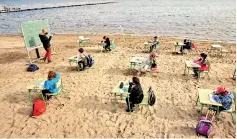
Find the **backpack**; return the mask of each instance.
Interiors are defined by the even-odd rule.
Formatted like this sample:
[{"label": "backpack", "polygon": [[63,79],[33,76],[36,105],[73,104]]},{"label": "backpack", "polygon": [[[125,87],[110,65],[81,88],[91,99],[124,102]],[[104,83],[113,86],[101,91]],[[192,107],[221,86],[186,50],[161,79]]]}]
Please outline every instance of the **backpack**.
[{"label": "backpack", "polygon": [[154,93],[154,92],[151,87],[150,87],[148,91],[148,103],[151,107],[152,106],[154,105],[156,101],[156,97]]},{"label": "backpack", "polygon": [[90,67],[94,64],[94,59],[91,58],[89,54],[87,57],[86,55],[87,62],[87,66]]},{"label": "backpack", "polygon": [[151,70],[153,71],[157,69],[157,65],[155,60],[152,60],[151,65]]},{"label": "backpack", "polygon": [[27,69],[28,72],[33,72],[39,69],[37,65],[33,64],[30,64],[28,68]]},{"label": "backpack", "polygon": [[207,118],[210,111],[209,109],[206,116],[201,116],[199,121],[196,127],[196,132],[197,136],[202,135],[206,136],[208,139],[209,134],[211,133],[212,127],[212,123],[213,119],[215,116],[215,111],[214,113],[211,119],[211,120]]},{"label": "backpack", "polygon": [[33,111],[32,116],[39,116],[43,114],[46,110],[46,108],[45,101],[40,99],[38,99],[34,102],[33,107]]}]

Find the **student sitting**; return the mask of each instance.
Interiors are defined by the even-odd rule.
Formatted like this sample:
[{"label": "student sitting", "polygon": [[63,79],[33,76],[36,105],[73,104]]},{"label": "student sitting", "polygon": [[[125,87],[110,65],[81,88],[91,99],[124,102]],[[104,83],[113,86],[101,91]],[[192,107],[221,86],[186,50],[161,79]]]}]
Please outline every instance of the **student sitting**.
[{"label": "student sitting", "polygon": [[156,56],[154,52],[153,52],[149,54],[148,58],[143,60],[142,64],[138,65],[137,65],[134,67],[135,71],[139,72],[137,73],[139,74],[144,73],[149,70],[152,69],[153,71],[156,67],[157,68],[155,61],[155,58]]},{"label": "student sitting", "polygon": [[[131,103],[128,103],[128,98],[126,98],[126,101],[128,109],[125,111],[129,112],[133,112],[133,108],[135,105],[133,104],[138,104],[142,102],[143,98],[144,97],[142,88],[140,82],[139,78],[135,77],[132,78],[132,83],[129,83],[129,87],[128,92],[130,93],[129,98],[129,102]],[[130,105],[130,109],[129,111],[129,107]]]},{"label": "student sitting", "polygon": [[157,38],[157,36],[155,36],[153,42],[148,42],[153,44],[150,46],[150,52],[154,51],[153,50],[153,49],[157,49],[159,42]]},{"label": "student sitting", "polygon": [[[213,99],[217,102],[222,104],[223,105],[219,107],[219,110],[220,112],[224,110],[229,110],[231,108],[232,104],[233,95],[232,92],[231,92],[227,90],[223,87],[218,87],[216,91],[213,92],[214,96],[213,94]],[[213,107],[216,111],[217,107],[216,106],[212,106],[212,109]]]},{"label": "student sitting", "polygon": [[105,36],[103,37],[104,41],[104,48],[106,52],[109,51],[111,51],[110,45],[110,41],[108,37]]},{"label": "student sitting", "polygon": [[[46,98],[46,94],[49,93],[51,93],[52,94],[57,92],[58,91],[55,87],[55,86],[58,81],[60,77],[59,73],[58,72],[50,71],[49,70],[48,77],[48,81],[47,79],[44,83],[44,86],[45,90],[42,90],[42,93],[45,98]],[[50,97],[52,96],[47,96],[48,99],[52,98]]]},{"label": "student sitting", "polygon": [[90,56],[90,54],[89,56],[86,52],[85,53],[83,48],[82,48],[81,48],[78,50],[79,52],[77,57],[79,62],[78,63],[79,66],[81,71],[85,69],[86,66],[91,67],[93,65],[94,61]]},{"label": "student sitting", "polygon": [[[87,53],[83,51],[85,50],[82,48],[81,48],[77,51],[79,51],[78,56],[77,56],[79,61],[78,64],[80,68],[80,70],[84,70],[87,64],[87,60],[86,57],[88,57]],[[80,59],[82,60],[79,60]]]},{"label": "student sitting", "polygon": [[207,67],[207,62],[208,62],[206,58],[207,58],[207,54],[203,53],[201,53],[199,58],[197,60],[193,61],[201,66],[200,69],[197,67],[193,68],[194,76],[196,78],[198,78],[199,70],[202,71],[204,71],[208,69],[210,67]]},{"label": "student sitting", "polygon": [[184,53],[184,49],[191,49],[192,43],[192,41],[188,39],[184,39],[184,43],[185,45],[181,47],[179,52],[177,53],[182,54]]}]

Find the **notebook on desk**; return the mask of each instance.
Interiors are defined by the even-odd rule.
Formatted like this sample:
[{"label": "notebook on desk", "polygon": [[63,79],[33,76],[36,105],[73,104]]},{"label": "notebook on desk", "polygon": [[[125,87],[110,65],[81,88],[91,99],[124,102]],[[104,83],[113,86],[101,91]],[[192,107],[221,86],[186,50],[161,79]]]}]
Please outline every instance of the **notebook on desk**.
[{"label": "notebook on desk", "polygon": [[214,100],[213,95],[214,94],[209,94],[209,98],[211,102],[216,103],[218,103]]},{"label": "notebook on desk", "polygon": [[36,88],[43,88],[44,86],[44,82],[46,81],[41,82],[38,86],[37,84]]}]

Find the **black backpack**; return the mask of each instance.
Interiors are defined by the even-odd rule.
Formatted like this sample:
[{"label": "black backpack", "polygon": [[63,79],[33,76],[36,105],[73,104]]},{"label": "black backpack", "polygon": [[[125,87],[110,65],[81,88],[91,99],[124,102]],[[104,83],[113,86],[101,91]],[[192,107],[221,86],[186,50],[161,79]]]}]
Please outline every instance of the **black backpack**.
[{"label": "black backpack", "polygon": [[33,72],[39,69],[37,65],[33,64],[30,64],[28,68],[27,69],[28,72]]},{"label": "black backpack", "polygon": [[151,107],[152,106],[154,105],[156,101],[156,97],[154,93],[154,92],[151,87],[150,87],[148,91],[148,103]]}]

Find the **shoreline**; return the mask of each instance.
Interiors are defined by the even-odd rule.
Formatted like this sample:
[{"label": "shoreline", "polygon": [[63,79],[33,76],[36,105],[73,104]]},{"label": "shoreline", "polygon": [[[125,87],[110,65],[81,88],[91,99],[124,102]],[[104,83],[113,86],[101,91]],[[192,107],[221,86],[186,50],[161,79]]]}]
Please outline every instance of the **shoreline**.
[{"label": "shoreline", "polygon": [[[191,39],[192,41],[209,42],[217,42],[217,43],[219,42],[227,44],[236,44],[236,41],[223,41],[217,40],[205,39],[207,40],[203,39],[192,39],[187,37],[183,37],[163,35],[143,34],[126,34],[126,36],[137,37],[149,37],[158,36],[158,38],[166,38],[173,39],[182,40],[186,38]],[[105,35],[114,36],[123,36],[123,34],[121,33],[53,33],[53,35],[58,36],[63,36],[61,35],[70,36],[74,36],[78,35],[78,36],[82,35],[81,36],[85,35],[94,36],[101,36]],[[0,34],[0,37],[6,37],[15,36],[19,36],[23,37],[23,34]]]}]

